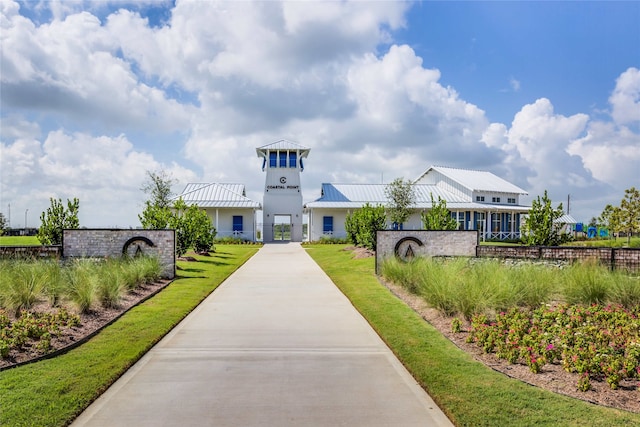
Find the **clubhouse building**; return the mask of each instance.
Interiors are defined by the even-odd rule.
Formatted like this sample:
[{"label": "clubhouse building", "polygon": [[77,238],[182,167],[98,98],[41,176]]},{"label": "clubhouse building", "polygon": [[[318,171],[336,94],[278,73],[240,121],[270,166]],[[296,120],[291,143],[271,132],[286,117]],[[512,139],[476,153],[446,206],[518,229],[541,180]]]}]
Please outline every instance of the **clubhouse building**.
[{"label": "clubhouse building", "polygon": [[[299,174],[304,170],[303,160],[309,155],[310,149],[289,141],[282,140],[255,149],[262,161],[262,170],[266,173],[263,204],[246,198],[243,184],[195,183],[187,185],[181,196],[187,204],[196,204],[207,212],[217,230],[219,237],[234,236],[245,240],[271,242],[275,240],[314,241],[329,237],[346,238],[345,221],[347,215],[367,204],[374,205],[385,205],[389,203],[384,193],[386,184],[350,184],[322,183],[320,198],[303,205]],[[451,214],[457,220],[460,230],[479,230],[481,240],[506,240],[520,238],[521,217],[529,212],[530,206],[521,205],[520,198],[528,192],[489,172],[437,166],[431,166],[413,182],[416,200],[411,217],[403,224],[388,224],[388,228],[422,229],[421,213],[431,208],[433,200],[444,199]],[[257,217],[261,209],[263,218]]]}]

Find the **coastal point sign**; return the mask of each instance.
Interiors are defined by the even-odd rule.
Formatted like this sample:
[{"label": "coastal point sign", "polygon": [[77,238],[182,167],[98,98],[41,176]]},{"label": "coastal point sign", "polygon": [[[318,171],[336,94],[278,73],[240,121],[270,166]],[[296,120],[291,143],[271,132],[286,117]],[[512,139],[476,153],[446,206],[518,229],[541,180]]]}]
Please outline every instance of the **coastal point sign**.
[{"label": "coastal point sign", "polygon": [[478,230],[444,231],[407,230],[400,231],[377,231],[376,260],[376,272],[378,272],[378,267],[386,258],[395,257],[402,261],[409,261],[415,257],[452,256],[462,256],[475,257],[478,243]]}]

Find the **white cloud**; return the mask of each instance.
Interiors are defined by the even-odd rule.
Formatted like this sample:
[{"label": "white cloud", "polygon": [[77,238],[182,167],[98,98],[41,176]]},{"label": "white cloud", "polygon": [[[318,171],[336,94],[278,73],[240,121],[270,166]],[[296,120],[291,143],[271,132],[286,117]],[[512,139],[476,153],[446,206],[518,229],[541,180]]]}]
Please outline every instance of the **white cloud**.
[{"label": "white cloud", "polygon": [[631,67],[621,74],[616,81],[616,86],[609,100],[612,107],[612,117],[617,124],[622,125],[634,123],[636,124],[640,123],[640,69]]},{"label": "white cloud", "polygon": [[[31,212],[41,212],[46,209],[50,197],[63,199],[77,197],[81,200],[81,224],[85,226],[113,226],[118,224],[122,226],[135,225],[131,220],[136,218],[145,196],[140,189],[146,178],[146,171],[166,170],[183,185],[197,178],[194,173],[176,164],[162,165],[148,153],[137,151],[124,135],[114,138],[102,136],[96,137],[80,133],[69,134],[59,130],[49,133],[43,142],[33,139],[19,139],[11,143],[1,143],[0,148],[2,155],[2,185],[0,193],[5,201],[12,202],[14,206],[29,208]],[[96,223],[94,218],[102,218]]]},{"label": "white cloud", "polygon": [[35,27],[32,22],[17,14],[17,10],[8,6],[2,10],[2,88],[3,108],[20,108],[52,115],[69,127],[76,125],[75,119],[87,121],[93,126],[112,131],[119,128],[149,128],[159,131],[173,131],[187,127],[190,108],[167,98],[164,92],[139,80],[127,62],[117,56],[119,48],[114,38],[94,15],[84,12],[68,15],[61,21],[57,20]]}]

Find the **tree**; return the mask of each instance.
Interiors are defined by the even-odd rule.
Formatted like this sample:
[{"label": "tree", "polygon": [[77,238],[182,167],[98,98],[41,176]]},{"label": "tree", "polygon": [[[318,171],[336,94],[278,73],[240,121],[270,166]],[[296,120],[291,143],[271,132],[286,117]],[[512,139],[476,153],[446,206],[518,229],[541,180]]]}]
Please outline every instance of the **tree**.
[{"label": "tree", "polygon": [[387,206],[387,210],[391,222],[401,228],[403,223],[408,219],[411,213],[410,207],[415,204],[415,200],[416,198],[414,188],[410,181],[406,181],[402,178],[397,178],[386,186],[384,192],[389,201]]},{"label": "tree", "polygon": [[44,212],[40,216],[41,225],[38,231],[37,239],[44,245],[62,245],[62,235],[64,229],[75,229],[79,228],[79,221],[78,217],[79,207],[79,201],[76,197],[71,201],[67,199],[67,208],[65,209],[61,199],[56,200],[50,197],[51,206]]},{"label": "tree", "polygon": [[212,248],[216,231],[205,211],[199,209],[197,205],[186,206],[188,205],[180,198],[174,202],[172,208],[173,212],[169,219],[169,226],[175,230],[176,234],[176,255],[179,257],[185,254],[188,249],[192,247],[198,252],[207,252]]},{"label": "tree", "polygon": [[151,203],[155,206],[162,207],[170,207],[172,200],[173,193],[172,195],[171,186],[176,182],[165,170],[161,170],[157,172],[146,171],[149,180],[140,188],[144,193],[149,194]]},{"label": "tree", "polygon": [[[193,249],[198,253],[203,253],[211,251],[214,245],[214,242],[217,232],[208,216],[204,210],[199,209],[195,205],[195,210],[192,215],[191,221],[193,222],[192,228],[194,232]],[[194,209],[194,206],[190,207]]]},{"label": "tree", "polygon": [[524,243],[528,245],[557,246],[569,240],[571,236],[561,231],[564,224],[556,221],[565,214],[561,203],[554,209],[545,189],[544,195],[541,200],[540,195],[532,202],[532,206],[522,226],[522,239]]},{"label": "tree", "polygon": [[163,169],[159,173],[147,171],[148,179],[141,188],[143,192],[149,195],[149,199],[145,203],[145,209],[138,216],[143,228],[148,229],[164,229],[168,227],[172,214],[170,209],[172,202],[172,196],[171,187],[174,181]]},{"label": "tree", "polygon": [[619,207],[615,207],[610,204],[607,204],[598,219],[597,222],[599,226],[605,228],[610,231],[608,232],[616,238],[618,232],[621,231],[621,220],[620,216],[621,212]]},{"label": "tree", "polygon": [[7,222],[5,217],[3,213],[0,213],[0,236],[4,234],[4,233],[7,228]]},{"label": "tree", "polygon": [[366,203],[362,208],[357,210],[352,214],[348,215],[346,221],[347,234],[354,244],[367,248],[371,250],[375,250],[377,241],[377,231],[385,229],[386,223],[386,216],[384,206],[380,205],[374,207]]},{"label": "tree", "polygon": [[432,193],[430,194],[432,207],[431,209],[421,214],[422,225],[425,230],[455,230],[459,227],[457,221],[451,217],[451,213],[447,208],[445,200],[438,196],[438,201],[436,204]]},{"label": "tree", "polygon": [[625,195],[620,205],[619,210],[620,231],[624,231],[627,236],[627,244],[630,244],[631,235],[635,232],[640,232],[640,190],[637,190],[634,186],[629,189],[625,190]]}]

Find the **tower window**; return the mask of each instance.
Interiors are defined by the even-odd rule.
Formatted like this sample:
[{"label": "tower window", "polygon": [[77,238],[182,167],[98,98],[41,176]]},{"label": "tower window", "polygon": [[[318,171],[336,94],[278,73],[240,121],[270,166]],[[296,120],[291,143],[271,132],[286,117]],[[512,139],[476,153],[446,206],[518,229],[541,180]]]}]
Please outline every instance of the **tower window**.
[{"label": "tower window", "polygon": [[279,167],[282,168],[286,168],[287,166],[287,157],[286,152],[279,152]]},{"label": "tower window", "polygon": [[276,168],[277,166],[277,152],[269,152],[269,167],[272,168]]},{"label": "tower window", "polygon": [[295,152],[290,152],[289,155],[289,167],[292,168],[296,168],[297,166],[297,157]]}]

